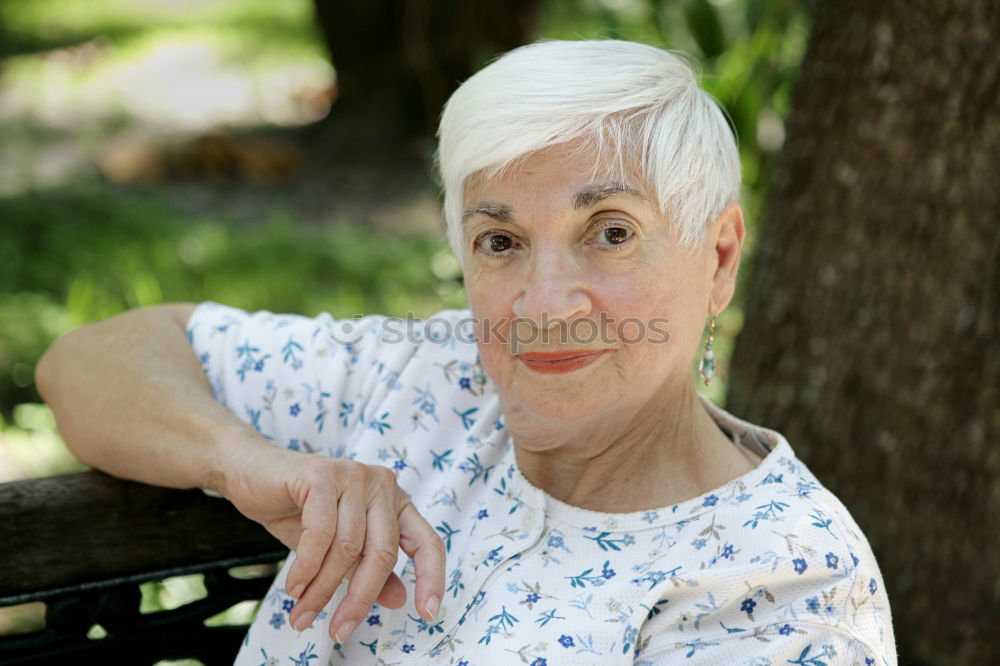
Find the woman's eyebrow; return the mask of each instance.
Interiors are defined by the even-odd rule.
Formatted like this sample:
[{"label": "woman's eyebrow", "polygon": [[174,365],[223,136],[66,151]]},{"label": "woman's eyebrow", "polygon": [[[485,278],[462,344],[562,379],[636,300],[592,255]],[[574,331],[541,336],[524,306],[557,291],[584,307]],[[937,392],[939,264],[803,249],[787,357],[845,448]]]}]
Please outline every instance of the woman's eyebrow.
[{"label": "woman's eyebrow", "polygon": [[637,190],[623,183],[607,183],[587,187],[573,195],[573,205],[575,209],[588,208],[605,199],[620,194],[628,194],[647,201],[647,198]]},{"label": "woman's eyebrow", "polygon": [[477,214],[481,214],[501,222],[510,222],[513,218],[513,212],[512,207],[506,204],[489,202],[484,202],[472,208],[465,210],[462,216],[462,224],[466,223],[470,217]]}]

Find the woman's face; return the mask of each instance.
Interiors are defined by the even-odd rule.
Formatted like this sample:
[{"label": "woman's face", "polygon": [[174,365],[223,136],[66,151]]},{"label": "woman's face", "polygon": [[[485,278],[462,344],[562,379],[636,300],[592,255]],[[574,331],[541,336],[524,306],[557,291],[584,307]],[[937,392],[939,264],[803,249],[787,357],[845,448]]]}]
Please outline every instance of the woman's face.
[{"label": "woman's face", "polygon": [[[592,161],[567,147],[555,147],[535,154],[502,178],[471,182],[464,193],[463,250],[466,282],[483,367],[498,389],[507,418],[537,417],[576,421],[634,413],[644,405],[693,380],[692,362],[711,304],[717,312],[727,304],[732,292],[719,282],[732,282],[725,270],[719,271],[718,220],[711,227],[705,247],[689,255],[678,243],[678,235],[638,183],[624,183],[595,173]],[[742,217],[739,221],[736,262],[742,237]]]}]

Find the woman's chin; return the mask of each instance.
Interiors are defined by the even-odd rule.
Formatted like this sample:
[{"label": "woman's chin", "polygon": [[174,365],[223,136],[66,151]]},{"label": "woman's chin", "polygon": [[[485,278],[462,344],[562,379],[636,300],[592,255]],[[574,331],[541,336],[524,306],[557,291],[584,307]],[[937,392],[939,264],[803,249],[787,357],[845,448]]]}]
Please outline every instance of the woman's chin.
[{"label": "woman's chin", "polygon": [[566,388],[552,388],[548,390],[516,391],[502,400],[503,406],[508,422],[535,423],[546,427],[561,424],[576,426],[595,417],[608,406],[610,395],[596,395]]}]

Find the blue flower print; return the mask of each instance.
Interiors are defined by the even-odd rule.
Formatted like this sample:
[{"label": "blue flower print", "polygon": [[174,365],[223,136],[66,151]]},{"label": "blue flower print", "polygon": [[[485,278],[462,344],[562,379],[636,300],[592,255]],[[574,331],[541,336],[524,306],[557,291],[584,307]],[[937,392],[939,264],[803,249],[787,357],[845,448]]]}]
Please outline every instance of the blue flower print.
[{"label": "blue flower print", "polygon": [[370,626],[380,625],[381,623],[380,619],[380,615],[374,614],[367,618],[367,624]]},{"label": "blue flower print", "polygon": [[561,646],[565,648],[569,648],[574,646],[574,641],[572,637],[564,634],[559,637],[558,641]]},{"label": "blue flower print", "polygon": [[466,377],[459,378],[459,385],[461,389],[470,390],[471,388],[471,382],[470,378]]},{"label": "blue flower print", "polygon": [[284,615],[279,612],[273,614],[269,622],[275,629],[280,629],[284,625],[285,621]]},{"label": "blue flower print", "polygon": [[392,429],[392,425],[388,422],[389,412],[385,412],[377,417],[372,417],[369,423],[369,429],[376,430],[380,435],[384,435],[386,430]]},{"label": "blue flower print", "polygon": [[718,502],[719,498],[714,494],[710,494],[704,498],[703,503],[703,507],[711,507],[715,506]]},{"label": "blue flower print", "polygon": [[785,623],[783,626],[779,628],[779,634],[785,636],[786,636],[794,632],[794,628],[789,624]]},{"label": "blue flower print", "polygon": [[300,414],[301,408],[299,404],[295,403],[290,406],[289,410],[290,416],[296,417]]},{"label": "blue flower print", "polygon": [[304,650],[299,653],[299,657],[296,658],[289,656],[289,658],[293,663],[294,666],[309,666],[311,659],[316,659],[319,657],[313,651],[315,648],[315,644],[309,643]]},{"label": "blue flower print", "polygon": [[452,537],[463,530],[452,528],[446,521],[442,521],[440,525],[436,526],[434,529],[440,533],[446,547],[446,552],[450,552],[452,544]]},{"label": "blue flower print", "polygon": [[838,569],[839,560],[838,556],[831,552],[826,554],[826,564],[828,568],[833,569]]},{"label": "blue flower print", "polygon": [[615,576],[616,572],[610,568],[610,561],[606,560],[602,566],[602,571],[600,575],[592,574],[594,568],[589,568],[575,576],[565,576],[564,578],[570,580],[572,588],[585,588],[589,584],[598,587],[603,586],[607,580],[609,580]]},{"label": "blue flower print", "polygon": [[869,591],[873,596],[876,592],[878,588],[876,580],[873,578],[871,578],[868,585]]},{"label": "blue flower print", "polygon": [[745,598],[741,604],[740,610],[744,612],[748,615],[752,615],[753,611],[757,604],[754,600],[750,598]]},{"label": "blue flower print", "polygon": [[699,537],[699,538],[694,539],[691,543],[696,550],[700,550],[705,547],[707,543],[707,539]]},{"label": "blue flower print", "polygon": [[489,517],[489,514],[487,509],[483,509],[478,512],[477,517],[480,521]]},{"label": "blue flower print", "polygon": [[809,654],[813,648],[813,644],[808,644],[802,651],[798,658],[794,660],[788,660],[788,663],[800,666],[827,666],[827,662],[822,661],[822,658],[829,656],[824,648],[824,651],[816,654]]},{"label": "blue flower print", "polygon": [[404,460],[398,459],[393,463],[393,468],[396,470],[402,470],[407,467],[407,463]]},{"label": "blue flower print", "polygon": [[554,608],[550,610],[540,613],[538,618],[536,618],[535,622],[544,627],[550,622],[554,620],[562,620],[567,619],[563,616],[559,616]]},{"label": "blue flower print", "polygon": [[286,599],[282,601],[282,609],[286,612],[290,612],[293,608],[295,604],[295,601],[290,599]]},{"label": "blue flower print", "polygon": [[410,644],[404,644],[401,648],[403,652],[408,654],[414,651],[415,647],[414,645]]},{"label": "blue flower print", "polygon": [[802,558],[797,558],[793,560],[793,565],[796,572],[801,575],[807,570],[808,566],[806,560]]},{"label": "blue flower print", "polygon": [[818,614],[819,608],[820,606],[818,597],[811,597],[806,600],[806,606],[808,610],[814,614]]},{"label": "blue flower print", "polygon": [[732,544],[727,544],[721,552],[721,557],[724,558],[729,559],[733,556],[734,552],[734,548]]},{"label": "blue flower print", "polygon": [[545,666],[547,665],[547,661],[545,658],[539,657],[537,658],[531,662],[530,666]]},{"label": "blue flower print", "polygon": [[451,460],[449,456],[453,453],[453,449],[447,449],[444,453],[440,454],[432,450],[430,452],[433,458],[432,468],[440,472],[445,472],[445,466],[451,468],[453,464],[453,460]]},{"label": "blue flower print", "polygon": [[524,602],[528,604],[532,604],[536,603],[540,600],[540,596],[536,593],[533,592],[526,595]]}]

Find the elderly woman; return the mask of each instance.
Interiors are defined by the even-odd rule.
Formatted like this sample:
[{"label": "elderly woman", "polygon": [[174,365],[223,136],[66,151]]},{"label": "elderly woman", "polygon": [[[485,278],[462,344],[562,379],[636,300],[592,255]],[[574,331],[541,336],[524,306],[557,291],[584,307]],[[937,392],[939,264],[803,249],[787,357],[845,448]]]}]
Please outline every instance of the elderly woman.
[{"label": "elderly woman", "polygon": [[[464,83],[447,104],[441,123],[439,156],[450,242],[463,267],[471,311],[444,311],[419,324],[373,316],[342,321],[241,311],[215,304],[163,306],[131,312],[71,333],[56,343],[39,365],[38,382],[74,452],[86,463],[116,475],[166,486],[216,491],[292,549],[246,638],[238,664],[463,664],[896,664],[890,611],[879,570],[866,539],[841,503],[814,478],[779,432],[743,421],[698,395],[693,364],[700,356],[704,382],[712,375],[711,327],[732,296],[744,237],[738,152],[723,115],[682,60],[654,47],[616,41],[535,43],[507,54]],[[698,345],[707,318],[711,332],[703,355]]]}]

